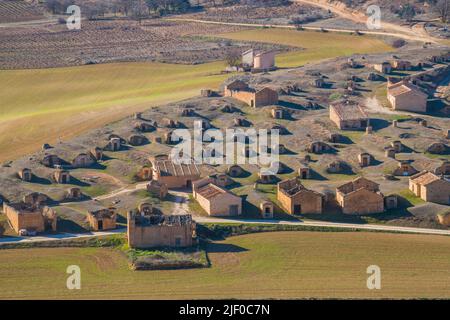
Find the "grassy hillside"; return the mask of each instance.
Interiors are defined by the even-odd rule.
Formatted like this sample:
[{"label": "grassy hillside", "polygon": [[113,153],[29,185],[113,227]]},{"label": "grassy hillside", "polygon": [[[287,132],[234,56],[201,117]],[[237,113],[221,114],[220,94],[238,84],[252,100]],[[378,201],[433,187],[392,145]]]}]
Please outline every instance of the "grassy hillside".
[{"label": "grassy hillside", "polygon": [[[118,250],[103,248],[63,248],[0,250],[0,298],[134,298],[138,299],[179,298],[294,298],[321,297],[345,298],[356,297],[379,298],[450,298],[449,286],[450,282],[450,244],[448,237],[375,233],[293,232],[276,232],[242,235],[211,244],[208,249],[212,267],[204,269],[138,272],[128,270],[126,257]],[[66,267],[72,264],[80,265],[82,278],[82,290],[66,290]],[[373,291],[366,288],[367,267],[374,264],[381,268],[382,289]]]},{"label": "grassy hillside", "polygon": [[[87,130],[118,119],[153,105],[179,100],[199,94],[199,89],[203,87],[217,88],[220,83],[229,76],[219,73],[224,67],[223,61],[198,65],[180,65],[156,63],[120,63],[49,69],[0,71],[0,161],[10,160],[38,149],[43,142],[55,143],[59,138],[67,139]],[[301,32],[291,30],[257,29],[221,36],[242,40],[250,40],[291,45],[307,49],[286,54],[277,58],[278,65],[282,67],[292,67],[326,58],[352,54],[358,52],[362,53],[386,51],[391,49],[380,40],[370,37],[360,37],[335,33]]]}]

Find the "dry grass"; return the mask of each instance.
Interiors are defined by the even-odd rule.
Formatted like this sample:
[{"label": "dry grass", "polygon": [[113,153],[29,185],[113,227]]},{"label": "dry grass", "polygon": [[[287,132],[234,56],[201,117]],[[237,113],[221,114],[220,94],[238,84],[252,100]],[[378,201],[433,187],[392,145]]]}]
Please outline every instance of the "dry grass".
[{"label": "dry grass", "polygon": [[[303,298],[312,297],[355,298],[450,298],[450,244],[448,237],[436,236],[372,233],[274,232],[233,237],[209,246],[209,254],[212,264],[212,268],[187,270],[136,272],[128,270],[126,258],[118,250],[101,248],[67,248],[4,250],[0,251],[0,298],[134,298],[138,299],[217,298]],[[82,290],[66,290],[66,267],[72,264],[80,265],[82,274]],[[366,289],[366,267],[374,264],[380,266],[382,274],[382,289],[373,291]]]}]

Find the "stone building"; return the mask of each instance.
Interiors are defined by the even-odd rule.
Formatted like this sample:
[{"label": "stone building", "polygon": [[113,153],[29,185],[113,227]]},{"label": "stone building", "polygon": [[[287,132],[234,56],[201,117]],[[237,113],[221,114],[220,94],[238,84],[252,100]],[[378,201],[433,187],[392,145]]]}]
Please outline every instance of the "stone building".
[{"label": "stone building", "polygon": [[428,153],[435,154],[445,154],[447,153],[449,148],[445,143],[440,142],[437,142],[433,143],[429,146],[428,146],[426,150]]},{"label": "stone building", "polygon": [[398,70],[404,71],[411,70],[412,66],[411,62],[406,60],[395,59],[390,62],[393,69]]},{"label": "stone building", "polygon": [[277,180],[277,179],[276,175],[270,172],[260,172],[262,171],[258,172],[258,183],[265,184],[272,184],[276,182]]},{"label": "stone building", "polygon": [[148,142],[148,140],[145,136],[138,134],[131,134],[128,139],[128,143],[133,146],[139,146],[144,144]]},{"label": "stone building", "polygon": [[169,189],[174,188],[182,188],[186,187],[190,188],[193,182],[201,178],[201,173],[199,167],[192,161],[188,163],[183,163],[179,164],[174,162],[170,160],[166,160],[150,159],[152,163],[152,179],[161,183],[166,184]]},{"label": "stone building", "polygon": [[156,130],[156,127],[153,125],[152,124],[141,121],[142,122],[136,122],[134,123],[134,127],[137,131],[142,132],[152,132]]},{"label": "stone building", "polygon": [[128,212],[127,219],[127,232],[128,244],[130,248],[137,248],[142,249],[160,247],[189,247],[193,245],[196,237],[196,225],[191,215],[171,215],[153,214],[153,212],[136,210]]},{"label": "stone building", "polygon": [[102,148],[98,147],[95,147],[90,150],[90,152],[91,156],[98,161],[102,160],[103,158],[103,152]]},{"label": "stone building", "polygon": [[70,183],[71,177],[69,171],[62,169],[58,169],[54,172],[53,177],[55,182],[59,184],[66,184]]},{"label": "stone building", "polygon": [[270,201],[262,201],[260,204],[260,208],[262,216],[265,219],[272,219],[274,214],[274,204]]},{"label": "stone building", "polygon": [[330,105],[330,119],[336,124],[339,129],[344,130],[365,130],[365,128],[369,126],[369,119],[366,113],[359,104],[348,102],[344,103],[336,103]]},{"label": "stone building", "polygon": [[24,169],[19,170],[18,175],[21,180],[26,182],[30,182],[32,180],[33,176],[31,169],[26,168],[22,168]]},{"label": "stone building", "polygon": [[111,137],[103,149],[114,152],[120,150],[122,146],[122,139],[119,137]]},{"label": "stone building", "polygon": [[300,179],[310,179],[311,173],[310,167],[306,165],[302,164],[301,164],[298,170],[298,175]]},{"label": "stone building", "polygon": [[393,170],[393,175],[398,176],[411,176],[417,173],[418,171],[407,161],[399,161],[398,164],[397,168]]},{"label": "stone building", "polygon": [[274,90],[267,87],[259,89],[250,88],[244,81],[236,80],[225,86],[224,96],[228,97],[232,97],[243,102],[252,107],[257,107],[269,105],[273,105],[278,103],[278,93]]},{"label": "stone building", "polygon": [[409,188],[416,196],[420,197],[423,201],[431,202],[448,205],[450,204],[450,182],[442,177],[440,177],[432,173],[427,171],[423,171],[413,176],[409,179]]},{"label": "stone building", "polygon": [[87,217],[91,230],[95,231],[110,230],[116,228],[116,218],[117,214],[115,208],[96,208],[88,211]]},{"label": "stone building", "polygon": [[214,179],[210,178],[204,178],[193,183],[193,197],[207,213],[209,216],[236,216],[242,214],[242,198],[234,195],[228,191],[214,184]]},{"label": "stone building", "polygon": [[435,174],[438,175],[450,175],[450,161],[446,160],[444,160],[434,171]]},{"label": "stone building", "polygon": [[253,49],[250,49],[242,53],[242,64],[244,68],[249,68],[253,71],[257,72],[275,70],[275,51],[261,51]]},{"label": "stone building", "polygon": [[342,209],[342,212],[346,214],[366,214],[379,213],[384,211],[384,196],[379,190],[379,185],[372,181],[362,177],[360,177],[352,181],[339,186],[336,190],[336,199]]},{"label": "stone building", "polygon": [[156,195],[159,199],[163,199],[167,196],[168,192],[168,188],[166,184],[155,180],[151,180],[147,185],[146,188],[149,193]]},{"label": "stone building", "polygon": [[397,140],[392,142],[391,141],[390,147],[394,149],[396,153],[398,153],[402,152],[403,146],[401,142],[402,141]]},{"label": "stone building", "polygon": [[407,81],[402,81],[395,83],[387,83],[387,98],[391,105],[394,110],[401,110],[415,112],[420,112],[425,113],[427,110],[427,100],[428,96],[426,93],[422,92],[420,88],[414,85]]},{"label": "stone building", "polygon": [[365,167],[370,166],[372,158],[372,157],[369,153],[363,152],[358,155],[358,162],[361,167]]},{"label": "stone building", "polygon": [[80,200],[83,196],[83,195],[80,188],[76,187],[71,187],[73,188],[69,188],[67,191],[66,199],[69,200]]},{"label": "stone building", "polygon": [[277,186],[277,198],[283,208],[290,214],[309,214],[322,213],[322,208],[323,198],[322,194],[312,190],[306,189],[300,182],[297,178],[293,178],[279,182]]},{"label": "stone building", "polygon": [[[56,231],[57,225],[57,216],[55,211],[51,208],[47,206],[44,206],[44,202],[39,200],[38,194],[34,194],[24,199],[24,201],[16,203],[3,203],[3,212],[6,216],[13,230],[18,234],[23,230],[30,232]],[[34,202],[29,200],[34,198]]]},{"label": "stone building", "polygon": [[387,74],[391,73],[392,69],[392,67],[390,63],[386,61],[383,62],[374,64],[373,67],[375,70],[381,73]]},{"label": "stone building", "polygon": [[308,148],[307,151],[313,153],[318,154],[331,151],[332,149],[332,147],[326,143],[321,141],[315,141],[311,143]]},{"label": "stone building", "polygon": [[88,153],[83,153],[77,154],[74,158],[71,163],[71,166],[74,168],[85,168],[90,167],[96,163],[97,162],[96,158],[93,157],[90,152]]},{"label": "stone building", "polygon": [[228,168],[227,173],[228,175],[232,177],[240,177],[244,172],[244,170],[238,165],[232,165]]},{"label": "stone building", "polygon": [[285,113],[283,109],[279,107],[276,107],[271,109],[271,117],[275,119],[281,119],[285,118]]},{"label": "stone building", "polygon": [[51,168],[62,164],[62,160],[56,155],[52,154],[45,154],[41,162],[44,166]]}]

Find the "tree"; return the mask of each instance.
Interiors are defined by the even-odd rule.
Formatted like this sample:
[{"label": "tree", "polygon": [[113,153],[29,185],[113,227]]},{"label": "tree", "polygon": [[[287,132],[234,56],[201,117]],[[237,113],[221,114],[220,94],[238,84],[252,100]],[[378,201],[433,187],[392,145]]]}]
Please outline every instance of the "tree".
[{"label": "tree", "polygon": [[435,11],[438,13],[439,17],[443,23],[447,23],[449,21],[450,15],[450,1],[448,0],[440,0],[436,3],[435,7]]},{"label": "tree", "polygon": [[227,53],[225,57],[225,60],[228,66],[235,67],[239,66],[241,63],[241,55],[238,51],[234,50],[232,50]]},{"label": "tree", "polygon": [[404,19],[408,20],[406,21],[411,21],[416,14],[416,10],[415,10],[414,6],[410,5],[411,4],[406,4],[400,9],[399,16]]}]

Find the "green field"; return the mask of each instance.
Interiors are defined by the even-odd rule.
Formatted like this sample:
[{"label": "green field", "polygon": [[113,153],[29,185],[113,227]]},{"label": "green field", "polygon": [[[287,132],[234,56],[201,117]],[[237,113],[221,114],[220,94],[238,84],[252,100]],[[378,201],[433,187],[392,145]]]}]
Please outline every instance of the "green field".
[{"label": "green field", "polygon": [[[15,298],[38,298],[49,299],[56,298],[167,299],[188,298],[305,298],[309,297],[328,298],[450,298],[450,242],[448,237],[438,236],[354,232],[274,232],[251,234],[233,237],[208,245],[208,252],[212,267],[202,269],[159,271],[132,271],[128,269],[126,257],[120,250],[105,248],[47,248],[0,250],[0,299]],[[69,291],[66,287],[66,267],[73,264],[81,267],[81,290]],[[382,290],[368,290],[366,286],[367,275],[366,270],[369,265],[377,265],[381,268]]]},{"label": "green field", "polygon": [[[59,138],[68,139],[90,129],[118,119],[156,104],[161,104],[198,95],[200,88],[216,88],[229,76],[220,73],[224,68],[224,61],[198,65],[186,65],[155,63],[116,63],[75,67],[32,70],[1,70],[0,75],[0,161],[9,160],[36,150],[44,143],[55,143]],[[223,35],[233,39],[259,41],[297,46],[306,49],[281,55],[276,59],[279,67],[292,67],[319,60],[358,52],[363,53],[386,51],[392,49],[378,39],[364,36],[360,37],[336,33],[302,32],[290,30],[257,29]]]},{"label": "green field", "polygon": [[346,56],[358,53],[379,53],[395,50],[378,38],[369,36],[361,36],[339,33],[308,31],[301,31],[269,28],[267,29],[261,28],[259,29],[249,30],[219,35],[225,38],[242,41],[253,41],[271,43],[303,48],[304,50],[282,54],[276,57],[276,63],[278,67],[287,67],[300,66],[310,62],[341,56]]}]

